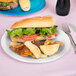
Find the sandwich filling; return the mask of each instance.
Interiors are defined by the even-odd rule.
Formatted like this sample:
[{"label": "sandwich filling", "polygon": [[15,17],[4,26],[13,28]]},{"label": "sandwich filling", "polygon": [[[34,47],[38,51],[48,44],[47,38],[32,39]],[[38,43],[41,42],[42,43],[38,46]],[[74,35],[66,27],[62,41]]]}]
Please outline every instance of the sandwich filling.
[{"label": "sandwich filling", "polygon": [[13,31],[7,30],[7,32],[10,37],[10,38],[14,38],[14,37],[18,39],[20,39],[26,41],[30,41],[38,37],[39,36],[44,38],[45,37],[51,38],[50,37],[52,36],[50,35],[55,35],[56,37],[57,33],[56,31],[57,27],[58,26],[52,26],[54,27],[49,27],[35,28],[18,28],[11,30]]},{"label": "sandwich filling", "polygon": [[0,8],[4,9],[2,10],[7,10],[9,8],[6,6],[9,6],[11,2],[0,2]]},{"label": "sandwich filling", "polygon": [[0,10],[5,10],[14,9],[18,7],[18,3],[14,1],[15,2],[0,2]]}]

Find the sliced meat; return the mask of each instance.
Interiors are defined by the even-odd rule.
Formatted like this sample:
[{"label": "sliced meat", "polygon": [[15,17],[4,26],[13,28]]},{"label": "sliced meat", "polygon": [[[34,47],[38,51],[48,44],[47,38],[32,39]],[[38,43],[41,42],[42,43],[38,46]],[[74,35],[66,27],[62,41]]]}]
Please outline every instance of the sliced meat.
[{"label": "sliced meat", "polygon": [[25,41],[21,39],[17,36],[14,37],[10,39],[14,42],[23,42]]}]

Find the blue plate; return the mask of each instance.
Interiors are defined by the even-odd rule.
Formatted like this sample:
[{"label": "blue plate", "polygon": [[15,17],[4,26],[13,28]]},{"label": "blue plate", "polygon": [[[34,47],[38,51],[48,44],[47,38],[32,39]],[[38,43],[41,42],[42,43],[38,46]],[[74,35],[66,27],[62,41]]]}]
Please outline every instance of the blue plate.
[{"label": "blue plate", "polygon": [[32,14],[39,11],[44,8],[45,4],[46,4],[45,0],[30,0],[31,2],[31,7],[30,12],[29,10],[28,12],[22,11],[20,6],[18,6],[18,8],[5,11],[1,11],[0,9],[0,14],[8,15],[15,16],[19,16]]}]

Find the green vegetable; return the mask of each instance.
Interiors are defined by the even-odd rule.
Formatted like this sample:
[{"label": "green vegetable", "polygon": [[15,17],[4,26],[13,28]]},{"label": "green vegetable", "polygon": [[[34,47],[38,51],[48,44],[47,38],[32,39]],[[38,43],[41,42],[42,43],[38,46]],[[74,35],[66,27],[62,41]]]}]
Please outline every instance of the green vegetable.
[{"label": "green vegetable", "polygon": [[2,4],[0,1],[0,6]]},{"label": "green vegetable", "polygon": [[59,26],[54,25],[56,26],[52,27],[52,32],[55,33],[56,33],[56,28]]},{"label": "green vegetable", "polygon": [[24,29],[23,30],[23,34],[30,35],[37,33],[36,32],[35,28],[26,28]]},{"label": "green vegetable", "polygon": [[7,10],[7,8],[5,7],[3,7],[3,10]]},{"label": "green vegetable", "polygon": [[5,7],[7,6],[6,3],[2,3],[2,6]]},{"label": "green vegetable", "polygon": [[52,33],[51,29],[53,28],[39,28],[37,29],[40,35],[44,37],[46,35],[51,35]]},{"label": "green vegetable", "polygon": [[21,39],[23,34],[22,33],[22,28],[18,28],[11,31],[7,30],[6,30],[8,34],[11,38],[17,36],[21,37]]},{"label": "green vegetable", "polygon": [[10,36],[11,32],[12,31],[6,30],[9,36]]},{"label": "green vegetable", "polygon": [[9,5],[10,3],[11,2],[7,2],[6,5]]},{"label": "green vegetable", "polygon": [[21,37],[21,39],[23,35],[32,35],[38,33],[36,34],[41,34],[39,35],[45,37],[47,35],[51,35],[52,33],[56,33],[56,30],[57,26],[52,26],[54,27],[50,27],[38,28],[18,28],[11,31],[7,30],[6,30],[8,34],[11,38],[17,36]]},{"label": "green vegetable", "polygon": [[3,6],[3,10],[7,10],[7,6],[11,3],[9,2],[0,2],[0,5]]},{"label": "green vegetable", "polygon": [[0,6],[1,5],[4,7],[9,5],[11,3],[9,2],[0,2]]},{"label": "green vegetable", "polygon": [[36,29],[40,35],[44,37],[46,35],[51,35],[52,33],[56,33],[56,30],[57,26],[55,26],[51,27],[41,28],[36,28]]}]

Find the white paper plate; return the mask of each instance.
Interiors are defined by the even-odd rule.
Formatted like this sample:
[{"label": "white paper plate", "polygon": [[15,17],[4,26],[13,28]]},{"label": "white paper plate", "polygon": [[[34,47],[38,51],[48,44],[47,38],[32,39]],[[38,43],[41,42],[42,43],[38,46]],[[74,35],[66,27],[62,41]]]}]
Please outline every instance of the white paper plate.
[{"label": "white paper plate", "polygon": [[61,57],[67,53],[70,47],[70,41],[68,37],[63,31],[58,29],[58,36],[53,40],[56,41],[60,41],[64,43],[64,47],[61,47],[59,50],[60,53],[59,53],[47,58],[48,59],[34,59],[31,57],[23,57],[13,52],[13,51],[10,47],[9,49],[9,45],[11,41],[9,37],[6,32],[4,34],[1,40],[1,43],[2,47],[7,54],[15,59],[16,59],[23,62],[36,63],[43,63],[53,61]]}]

